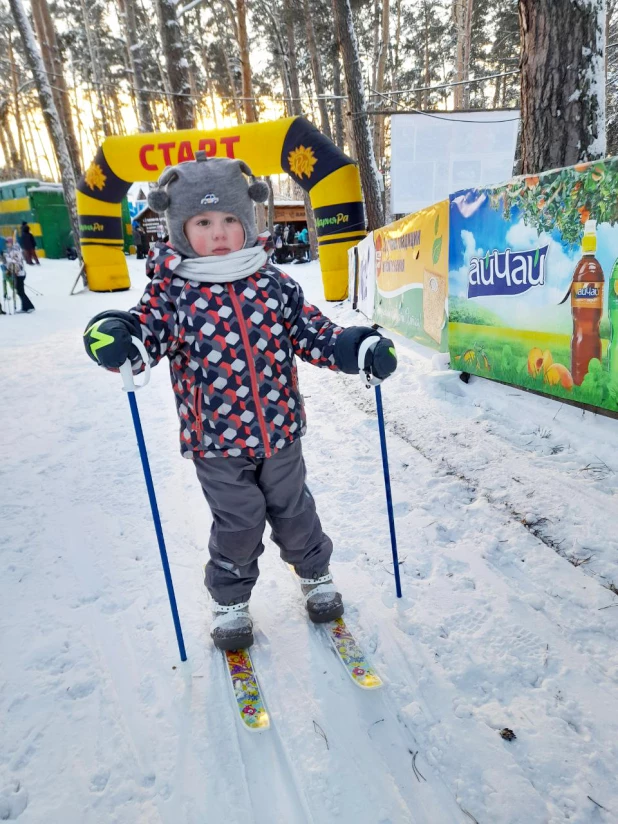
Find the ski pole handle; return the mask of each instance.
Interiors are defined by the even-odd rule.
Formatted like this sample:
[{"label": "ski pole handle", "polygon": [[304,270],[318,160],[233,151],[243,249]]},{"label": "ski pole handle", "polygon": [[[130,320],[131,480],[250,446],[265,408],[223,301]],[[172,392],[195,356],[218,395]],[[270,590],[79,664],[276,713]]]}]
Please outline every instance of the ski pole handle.
[{"label": "ski pole handle", "polygon": [[121,365],[119,370],[123,380],[123,391],[129,392],[133,392],[144,387],[149,383],[150,377],[150,368],[149,357],[143,342],[135,336],[132,336],[131,339],[138,351],[145,365],[144,376],[144,381],[140,384],[134,383],[134,377],[130,360],[128,359]]},{"label": "ski pole handle", "polygon": [[371,386],[378,386],[382,383],[382,379],[380,379],[371,374],[370,370],[365,369],[365,359],[368,351],[374,348],[381,339],[378,335],[365,338],[359,345],[358,356],[359,374],[366,388],[371,388]]}]

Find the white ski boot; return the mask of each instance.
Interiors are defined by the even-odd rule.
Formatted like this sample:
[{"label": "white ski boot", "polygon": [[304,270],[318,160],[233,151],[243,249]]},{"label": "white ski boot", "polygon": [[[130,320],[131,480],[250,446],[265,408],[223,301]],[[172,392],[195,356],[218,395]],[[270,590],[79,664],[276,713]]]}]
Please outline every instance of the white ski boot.
[{"label": "white ski boot", "polygon": [[327,571],[324,575],[313,578],[300,578],[301,589],[305,598],[306,607],[312,622],[317,623],[326,623],[341,617],[344,612],[344,607],[341,594],[336,591],[331,572]]},{"label": "white ski boot", "polygon": [[233,650],[249,648],[254,643],[253,630],[253,623],[249,613],[249,601],[227,606],[215,603],[213,610],[213,620],[210,634],[214,644],[219,650]]}]

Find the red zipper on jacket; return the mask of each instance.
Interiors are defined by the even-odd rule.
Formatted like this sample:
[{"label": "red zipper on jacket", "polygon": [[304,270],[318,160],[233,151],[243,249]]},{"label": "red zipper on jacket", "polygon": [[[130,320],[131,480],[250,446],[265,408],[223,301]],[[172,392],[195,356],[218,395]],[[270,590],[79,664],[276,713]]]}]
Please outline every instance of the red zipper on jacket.
[{"label": "red zipper on jacket", "polygon": [[247,361],[250,373],[254,400],[256,406],[258,419],[265,449],[265,454],[266,458],[270,458],[272,454],[264,416],[262,411],[255,364],[247,330],[239,301],[234,291],[231,283],[227,284],[228,289],[240,327],[241,334],[247,357]]},{"label": "red zipper on jacket", "polygon": [[196,433],[200,442],[201,442],[203,435],[203,429],[201,413],[201,403],[202,389],[198,386],[195,390],[194,412],[196,420]]}]

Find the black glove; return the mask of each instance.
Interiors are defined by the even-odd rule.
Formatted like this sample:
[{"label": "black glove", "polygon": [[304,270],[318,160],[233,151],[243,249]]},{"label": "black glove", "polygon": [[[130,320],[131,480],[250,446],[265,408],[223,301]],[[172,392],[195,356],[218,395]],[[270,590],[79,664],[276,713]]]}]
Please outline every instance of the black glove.
[{"label": "black glove", "polygon": [[359,374],[358,354],[360,345],[367,337],[380,337],[379,342],[366,354],[364,368],[369,370],[376,378],[384,379],[392,374],[396,370],[397,362],[393,341],[383,337],[374,329],[367,327],[347,327],[337,338],[335,349],[335,361],[340,370],[348,374]]},{"label": "black glove", "polygon": [[368,351],[365,360],[365,369],[369,370],[374,377],[383,380],[389,377],[397,369],[397,359],[393,341],[385,337],[381,337],[377,344]]},{"label": "black glove", "polygon": [[88,356],[100,365],[106,368],[119,368],[129,358],[134,358],[138,353],[131,340],[131,336],[137,336],[141,341],[141,327],[136,317],[130,313],[118,310],[107,310],[95,316],[88,325],[84,333],[84,343]]}]

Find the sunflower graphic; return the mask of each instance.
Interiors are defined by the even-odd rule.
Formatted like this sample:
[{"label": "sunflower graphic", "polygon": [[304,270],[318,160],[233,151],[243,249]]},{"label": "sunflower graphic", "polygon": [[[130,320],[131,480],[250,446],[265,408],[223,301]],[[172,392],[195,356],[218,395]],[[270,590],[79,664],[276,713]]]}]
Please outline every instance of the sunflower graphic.
[{"label": "sunflower graphic", "polygon": [[317,162],[312,148],[301,145],[297,148],[289,153],[288,157],[288,161],[292,173],[301,178],[305,175],[309,179]]},{"label": "sunflower graphic", "polygon": [[92,162],[85,174],[85,183],[90,189],[94,191],[95,187],[102,191],[105,185],[106,177],[102,169],[97,163]]}]

